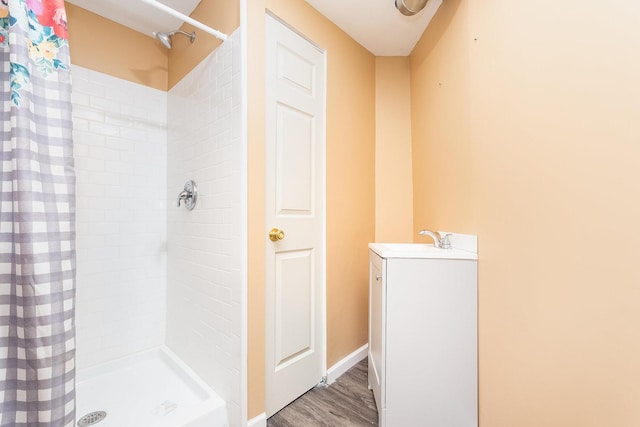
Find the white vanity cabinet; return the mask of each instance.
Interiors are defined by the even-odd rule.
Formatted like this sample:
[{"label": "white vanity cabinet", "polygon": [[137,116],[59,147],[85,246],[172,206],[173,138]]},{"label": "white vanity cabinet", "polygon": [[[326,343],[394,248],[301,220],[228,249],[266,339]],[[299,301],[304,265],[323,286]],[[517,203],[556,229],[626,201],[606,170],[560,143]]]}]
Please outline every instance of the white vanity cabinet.
[{"label": "white vanity cabinet", "polygon": [[478,425],[477,394],[477,252],[454,249],[438,249],[430,245],[384,244],[370,244],[370,295],[368,372],[369,386],[373,391],[379,415],[379,426],[398,427],[414,426],[429,427],[474,427]]}]

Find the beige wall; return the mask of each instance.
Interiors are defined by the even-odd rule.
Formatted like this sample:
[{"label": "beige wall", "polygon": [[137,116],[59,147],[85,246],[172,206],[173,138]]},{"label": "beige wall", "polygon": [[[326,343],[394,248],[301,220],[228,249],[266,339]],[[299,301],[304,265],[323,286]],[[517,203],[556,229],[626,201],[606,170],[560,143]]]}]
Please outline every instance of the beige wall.
[{"label": "beige wall", "polygon": [[[464,16],[468,2],[453,0],[444,3],[411,55],[411,92],[414,205],[414,234],[417,240],[431,243],[430,238],[417,236],[417,230],[425,228],[440,230],[475,231],[468,222],[472,207],[470,195],[470,174],[469,97],[468,30],[464,19],[453,20],[454,13]],[[465,230],[459,228],[464,224]]]},{"label": "beige wall", "polygon": [[639,5],[632,2],[586,2],[571,0],[559,3],[448,0],[442,6],[411,57],[414,167],[415,224],[479,234],[480,248],[479,273],[479,396],[480,422],[482,427],[623,427],[640,425],[640,329],[640,271],[637,266],[640,208],[640,133],[638,123],[640,115]]},{"label": "beige wall", "polygon": [[[173,38],[173,47],[169,52],[169,76],[168,85],[170,89],[177,83],[197,65],[222,43],[222,41],[207,33],[188,24],[184,24],[181,29],[189,33],[196,31],[196,40],[192,45],[187,37],[179,36]],[[229,35],[235,31],[240,25],[240,0],[202,0],[190,16],[194,19],[217,30]]]},{"label": "beige wall", "polygon": [[248,176],[248,240],[247,244],[248,256],[248,293],[247,297],[248,311],[247,339],[248,417],[250,419],[264,412],[265,406],[265,288],[264,284],[265,266],[265,257],[264,234],[266,230],[264,182],[265,172],[264,142],[265,128],[265,79],[264,10],[265,6],[264,1],[247,2],[248,39],[247,78],[248,101],[247,105],[248,125],[247,158]]},{"label": "beige wall", "polygon": [[67,2],[65,6],[67,14],[69,29],[69,43],[71,60],[73,64],[120,78],[162,90],[167,90],[168,66],[168,52],[152,38],[121,25]]},{"label": "beige wall", "polygon": [[266,228],[264,218],[264,8],[268,8],[295,28],[327,50],[327,308],[328,336],[327,361],[328,367],[367,342],[368,268],[367,243],[373,241],[375,229],[374,217],[375,91],[375,60],[371,54],[302,0],[249,1],[249,163],[249,351],[249,419],[264,411],[264,247]]},{"label": "beige wall", "polygon": [[[196,31],[197,37],[194,43],[190,44],[188,38],[180,36],[173,37],[173,49],[167,50],[152,37],[135,31],[70,3],[65,3],[69,25],[70,52],[72,63],[87,68],[137,83],[163,90],[167,90],[175,85],[198,64],[220,45],[221,41],[206,33],[187,24],[183,25],[182,29],[187,32]],[[239,0],[203,0],[193,12],[191,17],[224,33],[231,34],[238,28],[240,9]]]},{"label": "beige wall", "polygon": [[376,57],[375,64],[376,92],[375,96],[376,116],[375,179],[375,242],[413,242],[413,194],[411,144],[410,65],[408,57]]}]

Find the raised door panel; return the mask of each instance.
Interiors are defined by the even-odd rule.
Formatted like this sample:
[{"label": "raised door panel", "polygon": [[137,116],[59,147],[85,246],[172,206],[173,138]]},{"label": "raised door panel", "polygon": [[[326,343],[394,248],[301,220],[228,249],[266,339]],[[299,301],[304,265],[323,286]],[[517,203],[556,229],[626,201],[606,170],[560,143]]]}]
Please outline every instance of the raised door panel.
[{"label": "raised door panel", "polygon": [[275,300],[276,308],[275,342],[276,346],[276,371],[281,370],[298,359],[304,357],[309,352],[313,351],[315,330],[313,311],[314,311],[314,279],[313,275],[314,267],[313,251],[301,250],[302,251],[285,252],[276,254],[276,296]]},{"label": "raised door panel", "polygon": [[315,174],[316,155],[315,144],[315,118],[309,114],[284,104],[276,105],[277,113],[277,122],[276,157],[276,211],[278,216],[285,215],[314,215],[314,201],[316,197]]}]

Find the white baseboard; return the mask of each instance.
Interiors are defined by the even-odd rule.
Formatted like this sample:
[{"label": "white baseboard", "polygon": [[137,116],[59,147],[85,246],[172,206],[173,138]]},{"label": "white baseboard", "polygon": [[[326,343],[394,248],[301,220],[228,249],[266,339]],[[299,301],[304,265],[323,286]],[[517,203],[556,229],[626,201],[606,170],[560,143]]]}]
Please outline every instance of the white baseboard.
[{"label": "white baseboard", "polygon": [[259,415],[255,417],[248,421],[247,426],[248,427],[265,427],[267,426],[267,422],[266,413],[265,414],[264,412]]},{"label": "white baseboard", "polygon": [[361,347],[344,358],[335,364],[327,370],[327,383],[329,384],[333,383],[336,379],[358,363],[362,360],[367,357],[368,349],[368,345],[366,344]]}]

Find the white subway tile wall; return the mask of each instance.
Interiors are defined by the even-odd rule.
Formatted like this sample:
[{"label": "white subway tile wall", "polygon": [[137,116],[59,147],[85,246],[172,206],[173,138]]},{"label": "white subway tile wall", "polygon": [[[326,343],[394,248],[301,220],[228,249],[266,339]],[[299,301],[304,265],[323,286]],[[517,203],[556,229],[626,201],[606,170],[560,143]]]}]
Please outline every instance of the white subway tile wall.
[{"label": "white subway tile wall", "polygon": [[192,212],[171,205],[168,209],[168,258],[167,345],[176,353],[227,401],[231,426],[241,426],[241,337],[242,333],[241,280],[241,242],[242,165],[240,65],[240,33],[239,29],[168,93],[168,181],[167,198],[172,204],[188,179],[193,179],[198,187],[198,204]]},{"label": "white subway tile wall", "polygon": [[167,93],[74,65],[72,69],[74,142],[77,179],[77,292],[76,315],[77,337],[77,367],[81,369],[163,344],[165,336],[166,300],[166,237]]}]

